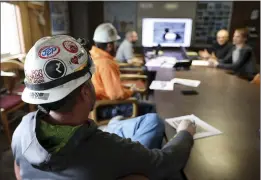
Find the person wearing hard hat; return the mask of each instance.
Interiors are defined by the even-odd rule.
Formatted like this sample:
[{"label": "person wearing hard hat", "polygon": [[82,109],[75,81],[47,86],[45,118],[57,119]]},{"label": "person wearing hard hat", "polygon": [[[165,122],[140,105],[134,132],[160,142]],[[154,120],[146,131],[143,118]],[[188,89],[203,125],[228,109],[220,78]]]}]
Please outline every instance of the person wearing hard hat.
[{"label": "person wearing hard hat", "polygon": [[137,35],[136,31],[132,30],[128,30],[130,31],[127,31],[125,36],[126,36],[124,40],[120,45],[117,51],[116,56],[116,60],[122,63],[128,63],[132,65],[137,65],[139,66],[143,64],[143,62],[141,58],[135,57],[133,48],[133,44],[135,44],[136,43],[138,39],[138,35]]},{"label": "person wearing hard hat", "polygon": [[[119,67],[114,58],[115,52],[116,54],[115,42],[120,39],[114,26],[110,23],[103,23],[96,28],[93,39],[95,43],[90,52],[94,62],[96,68],[96,72],[93,77],[92,81],[94,85],[97,99],[102,100],[122,100],[127,99],[135,95],[135,87],[130,89],[125,88],[122,83],[120,77],[120,72]],[[139,102],[138,106],[139,110],[139,116],[147,113],[153,113],[156,111],[154,105],[150,103],[144,102]]]},{"label": "person wearing hard hat", "polygon": [[37,41],[27,54],[24,67],[25,75],[25,88],[22,94],[22,100],[27,103],[38,105],[39,110],[28,114],[24,116],[21,122],[14,132],[12,140],[12,150],[14,158],[14,164],[15,174],[17,179],[57,179],[64,180],[79,179],[77,180],[86,179],[98,180],[107,179],[118,179],[133,174],[139,174],[152,179],[170,179],[179,175],[180,171],[184,166],[187,160],[193,144],[193,136],[195,132],[195,125],[190,121],[185,121],[181,122],[177,130],[177,135],[165,146],[161,149],[150,150],[156,146],[156,142],[160,143],[164,130],[164,126],[162,122],[156,114],[151,114],[128,120],[132,122],[132,131],[126,131],[124,125],[116,130],[110,133],[99,130],[93,121],[88,118],[95,104],[95,95],[94,88],[91,81],[94,71],[94,66],[91,58],[87,52],[80,43],[70,36],[62,35],[43,38]]}]

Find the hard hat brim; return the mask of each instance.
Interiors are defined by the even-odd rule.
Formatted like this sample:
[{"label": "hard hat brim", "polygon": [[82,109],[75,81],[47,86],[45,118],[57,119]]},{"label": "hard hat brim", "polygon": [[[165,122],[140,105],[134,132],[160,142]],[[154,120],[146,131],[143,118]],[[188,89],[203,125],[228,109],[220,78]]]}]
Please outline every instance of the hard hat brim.
[{"label": "hard hat brim", "polygon": [[22,94],[22,100],[27,103],[32,104],[43,104],[55,102],[60,100],[64,98],[74,90],[92,77],[90,73],[87,73],[86,75],[79,78],[75,80],[70,81],[62,85],[51,89],[40,91],[36,91],[26,88],[24,90]]}]

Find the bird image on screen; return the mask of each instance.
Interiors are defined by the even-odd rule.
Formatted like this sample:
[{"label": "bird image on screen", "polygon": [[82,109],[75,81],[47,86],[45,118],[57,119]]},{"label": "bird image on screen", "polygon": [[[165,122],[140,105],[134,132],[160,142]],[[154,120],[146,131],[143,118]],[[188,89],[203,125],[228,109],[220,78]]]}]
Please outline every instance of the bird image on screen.
[{"label": "bird image on screen", "polygon": [[159,44],[162,46],[169,47],[188,47],[190,46],[192,27],[192,21],[191,19],[163,18],[144,18],[143,20],[142,33],[142,45],[145,47],[151,47],[155,46]]}]

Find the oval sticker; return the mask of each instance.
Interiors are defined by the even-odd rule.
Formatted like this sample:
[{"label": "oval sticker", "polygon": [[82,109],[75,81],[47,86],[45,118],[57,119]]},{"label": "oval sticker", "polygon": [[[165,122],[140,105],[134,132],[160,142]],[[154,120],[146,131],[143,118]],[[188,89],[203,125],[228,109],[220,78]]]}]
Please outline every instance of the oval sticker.
[{"label": "oval sticker", "polygon": [[44,47],[43,47],[39,50],[38,55],[40,58],[44,59],[51,58],[55,56],[60,52],[60,48],[57,46],[46,46]]},{"label": "oval sticker", "polygon": [[73,53],[77,53],[78,52],[78,48],[76,44],[74,42],[70,41],[64,41],[63,44],[63,46],[68,52]]}]

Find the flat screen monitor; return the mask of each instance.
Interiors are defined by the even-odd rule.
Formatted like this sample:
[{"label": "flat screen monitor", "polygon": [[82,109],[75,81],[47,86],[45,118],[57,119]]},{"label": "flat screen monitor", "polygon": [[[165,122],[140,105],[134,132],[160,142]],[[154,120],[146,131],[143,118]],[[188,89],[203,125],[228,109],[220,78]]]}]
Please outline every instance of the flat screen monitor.
[{"label": "flat screen monitor", "polygon": [[154,47],[159,45],[159,44],[163,47],[189,47],[191,42],[192,26],[192,19],[182,18],[144,18],[142,22],[142,43],[143,47]]}]

